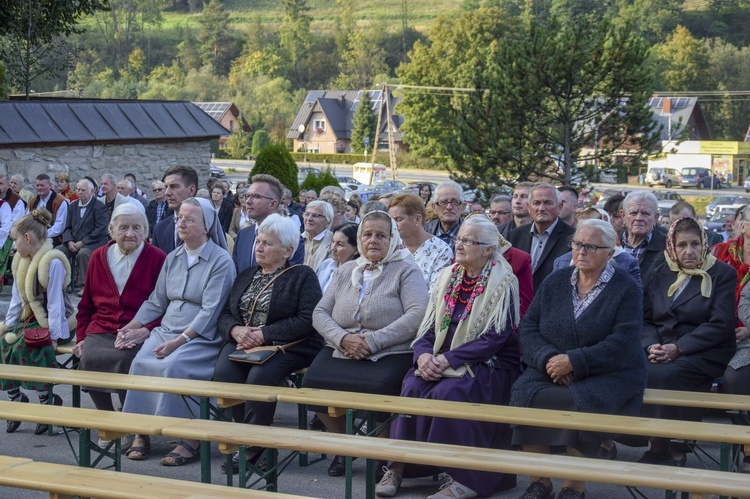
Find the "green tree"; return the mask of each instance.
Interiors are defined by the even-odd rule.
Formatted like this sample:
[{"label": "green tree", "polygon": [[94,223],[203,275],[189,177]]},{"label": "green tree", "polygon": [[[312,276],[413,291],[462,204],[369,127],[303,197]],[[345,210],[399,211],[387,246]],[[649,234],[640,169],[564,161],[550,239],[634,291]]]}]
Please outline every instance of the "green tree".
[{"label": "green tree", "polygon": [[372,108],[372,103],[368,91],[361,91],[359,104],[354,114],[353,121],[353,127],[351,136],[352,152],[361,153],[366,149],[364,142],[365,137],[369,137],[369,144],[374,144],[377,121],[377,117]]},{"label": "green tree", "polygon": [[226,147],[227,152],[232,159],[246,159],[251,150],[251,136],[249,133],[245,132],[242,126],[238,126],[236,130],[228,137]]},{"label": "green tree", "polygon": [[83,17],[106,7],[107,0],[59,0],[52,7],[46,0],[0,0],[0,36],[5,37],[5,43],[1,43],[0,57],[5,63],[9,78],[24,90],[28,99],[31,83],[38,78],[46,77],[71,65],[71,51],[66,45],[65,40],[68,36],[83,32],[78,23]]},{"label": "green tree", "polygon": [[350,38],[347,50],[342,54],[341,71],[334,85],[342,89],[360,89],[369,87],[372,83],[375,76],[384,73],[388,73],[389,69],[385,62],[385,51],[376,44],[376,32],[357,29]]},{"label": "green tree", "polygon": [[177,53],[176,60],[185,73],[193,69],[198,70],[202,66],[199,48],[199,44],[193,33],[192,28],[187,24],[182,30],[182,40],[177,46]]},{"label": "green tree", "polygon": [[279,30],[280,46],[284,52],[290,64],[290,78],[294,84],[302,84],[305,80],[304,62],[305,62],[311,45],[312,35],[310,28],[311,19],[307,13],[309,9],[306,0],[282,0],[284,13]]},{"label": "green tree", "polygon": [[350,47],[350,39],[355,30],[356,24],[354,18],[354,0],[335,0],[338,12],[337,21],[334,26],[334,36],[338,53],[342,54]]},{"label": "green tree", "polygon": [[257,157],[262,150],[266,147],[272,143],[270,137],[266,131],[262,129],[258,129],[253,135],[251,153],[252,155]]},{"label": "green tree", "polygon": [[6,74],[6,70],[4,64],[0,60],[0,100],[7,100],[8,96],[7,87]]},{"label": "green tree", "polygon": [[138,0],[109,0],[107,10],[95,13],[94,22],[97,37],[93,41],[104,65],[118,71],[122,68],[127,66],[127,60],[134,47],[140,27],[138,16],[139,10]]},{"label": "green tree", "polygon": [[198,39],[201,43],[201,55],[204,65],[211,64],[215,70],[217,75],[227,75],[233,59],[238,55],[237,44],[229,26],[229,14],[224,10],[220,0],[211,0],[204,8],[198,20],[200,27]]},{"label": "green tree", "polygon": [[300,192],[302,190],[308,191],[309,190],[313,190],[317,193],[321,192],[320,191],[320,187],[318,187],[319,181],[317,174],[311,171],[305,178],[299,188]]},{"label": "green tree", "polygon": [[274,141],[283,141],[286,137],[289,125],[293,120],[304,98],[305,91],[294,92],[290,82],[282,78],[261,77],[237,83],[241,85],[233,99],[253,130],[265,129]]},{"label": "green tree", "polygon": [[250,182],[253,175],[264,173],[272,175],[280,181],[296,195],[299,191],[297,180],[298,169],[296,163],[283,143],[277,143],[266,146],[258,155],[255,164],[248,178]]},{"label": "green tree", "polygon": [[660,85],[663,90],[676,91],[692,91],[708,89],[709,84],[708,77],[708,56],[706,48],[701,41],[693,37],[689,30],[683,26],[677,26],[674,32],[669,35],[666,42],[655,47],[655,59],[658,71],[661,77]]}]

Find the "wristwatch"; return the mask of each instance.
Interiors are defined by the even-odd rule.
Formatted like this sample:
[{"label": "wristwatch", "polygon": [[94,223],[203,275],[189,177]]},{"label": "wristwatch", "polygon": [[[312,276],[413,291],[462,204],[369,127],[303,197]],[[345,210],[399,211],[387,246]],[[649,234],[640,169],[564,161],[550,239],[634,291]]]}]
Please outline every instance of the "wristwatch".
[{"label": "wristwatch", "polygon": [[185,339],[185,343],[189,343],[190,342],[192,338],[187,334],[183,332],[182,334],[181,332],[181,336]]}]

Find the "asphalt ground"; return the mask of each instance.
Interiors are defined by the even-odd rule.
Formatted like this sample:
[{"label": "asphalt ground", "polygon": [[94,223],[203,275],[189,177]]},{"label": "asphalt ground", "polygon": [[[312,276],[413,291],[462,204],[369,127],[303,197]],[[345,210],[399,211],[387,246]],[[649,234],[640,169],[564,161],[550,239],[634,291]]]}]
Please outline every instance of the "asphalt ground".
[{"label": "asphalt ground", "polygon": [[[9,434],[4,433],[5,425],[0,420],[0,454],[62,464],[77,465],[74,454],[64,434],[56,426],[54,436],[33,434],[35,424],[23,423],[15,433]],[[344,477],[328,477],[327,472],[331,457],[307,467],[300,467],[295,459],[279,478],[279,491],[287,493],[320,498],[344,498]],[[152,451],[149,459],[144,461],[133,461],[122,458],[122,471],[132,473],[178,479],[184,481],[200,481],[200,463],[194,463],[180,467],[167,467],[159,465],[159,459],[171,451],[177,442],[164,437],[152,438]],[[440,483],[430,478],[405,480],[397,497],[410,499],[423,498],[436,492]],[[626,488],[601,484],[588,483],[588,498],[623,499],[633,497]],[[297,428],[297,406],[289,404],[279,404],[276,411],[275,426]],[[48,494],[37,491],[0,487],[0,498],[15,499],[45,498]],[[354,498],[365,497],[365,460],[354,461]],[[212,447],[212,483],[226,484],[226,477],[219,470],[225,459],[214,443]],[[618,444],[618,460],[631,462],[637,460],[646,448],[633,448]],[[491,496],[495,498],[518,498],[529,484],[528,477],[519,475],[517,488]],[[10,297],[10,289],[6,286],[0,293],[0,317],[4,317]],[[57,386],[54,391],[61,396],[66,406],[71,405],[72,396],[70,386]],[[663,490],[639,489],[648,498],[663,498]],[[718,457],[719,444],[707,443],[702,446],[714,457]],[[702,467],[696,456],[691,454],[688,459],[687,467]],[[82,393],[82,407],[94,408],[88,395]],[[728,419],[714,414],[709,420],[729,424]],[[29,393],[31,403],[37,403],[36,393]],[[288,455],[288,451],[280,451],[280,459]],[[717,469],[716,463],[708,463],[710,468]],[[556,490],[559,490],[559,480],[555,480]],[[77,451],[77,442],[74,438],[74,447]],[[91,438],[97,438],[94,431]]]}]

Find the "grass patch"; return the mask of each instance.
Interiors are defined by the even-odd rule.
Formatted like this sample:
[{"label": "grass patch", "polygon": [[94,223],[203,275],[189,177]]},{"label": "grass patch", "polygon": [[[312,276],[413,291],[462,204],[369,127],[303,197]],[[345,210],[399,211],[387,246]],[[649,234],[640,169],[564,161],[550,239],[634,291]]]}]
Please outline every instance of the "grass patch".
[{"label": "grass patch", "polygon": [[705,217],[705,209],[708,204],[712,201],[713,197],[711,196],[683,196],[685,200],[693,206],[698,217]]}]

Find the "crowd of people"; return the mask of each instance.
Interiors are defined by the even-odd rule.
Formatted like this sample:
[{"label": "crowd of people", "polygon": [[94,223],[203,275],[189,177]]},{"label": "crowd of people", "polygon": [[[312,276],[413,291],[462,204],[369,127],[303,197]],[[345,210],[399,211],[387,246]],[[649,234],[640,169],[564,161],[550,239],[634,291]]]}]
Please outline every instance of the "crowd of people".
[{"label": "crowd of people", "polygon": [[[384,196],[366,203],[336,187],[301,192],[296,203],[289,188],[271,175],[256,175],[231,191],[229,184],[212,178],[203,188],[193,167],[174,166],[150,186],[154,199],[148,200],[132,174],[81,178],[73,189],[67,174],[35,178],[36,196],[23,189],[23,178],[0,175],[0,264],[11,269],[13,285],[8,313],[0,327],[1,363],[56,367],[55,346],[72,340],[83,370],[273,386],[305,367],[304,387],[429,399],[700,421],[701,411],[659,405],[641,406],[645,387],[708,392],[719,377],[727,393],[750,394],[750,289],[750,255],[742,250],[750,237],[750,213],[738,209],[734,234],[710,235],[696,219],[694,208],[684,201],[674,206],[668,228],[658,223],[658,200],[644,190],[609,198],[603,208],[582,209],[576,189],[521,181],[510,196],[493,196],[487,209],[466,207],[461,184],[421,185],[417,193]],[[398,418],[380,428],[381,435],[399,439],[616,459],[618,435],[419,416]],[[133,390],[116,392],[86,387],[96,409],[189,418],[199,411],[176,395]],[[445,467],[449,478],[431,499],[484,497],[516,486],[515,475]],[[383,464],[375,493],[383,498],[396,495],[404,479],[435,474],[435,469],[395,461]],[[586,483],[568,480],[556,495],[549,477],[533,477],[520,499],[584,499]],[[640,462],[684,467],[689,450],[677,442],[652,437]],[[12,401],[29,402],[28,391],[37,391],[39,403],[64,403],[49,384],[0,379],[0,387]],[[232,418],[238,423],[272,425],[275,403],[250,402],[233,407]],[[183,440],[159,462],[166,466],[182,466],[200,459],[199,441]],[[147,435],[135,434],[127,443],[126,458],[148,460],[152,445]],[[318,425],[338,434],[346,431],[343,419],[330,416],[323,407],[309,407]],[[284,352],[261,363],[248,362],[241,356],[271,345]],[[344,475],[344,457],[334,456],[327,471],[330,476]],[[246,459],[257,464],[265,449],[251,448]],[[230,467],[223,463],[223,473],[238,473],[239,454]],[[81,285],[77,311],[70,294]],[[8,420],[5,431],[15,432],[21,423]],[[746,455],[740,470],[750,474],[750,456]],[[46,432],[47,425],[36,425],[35,434]],[[734,424],[748,423],[738,414]]]}]

